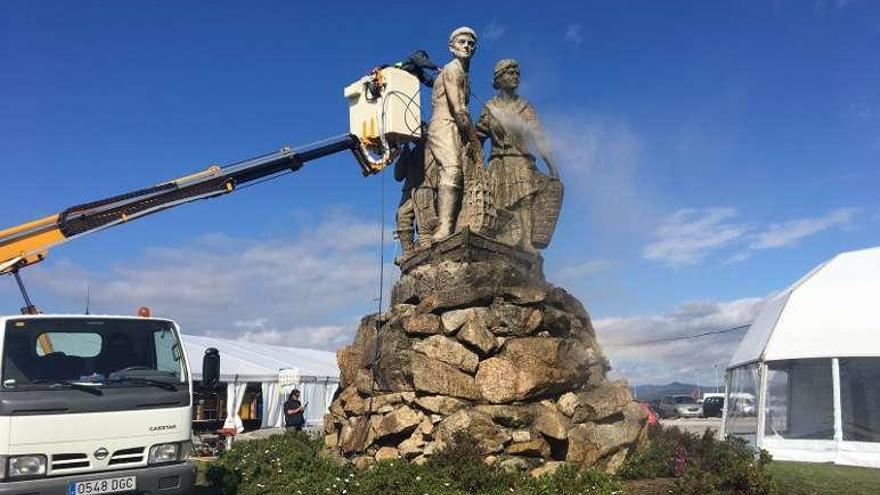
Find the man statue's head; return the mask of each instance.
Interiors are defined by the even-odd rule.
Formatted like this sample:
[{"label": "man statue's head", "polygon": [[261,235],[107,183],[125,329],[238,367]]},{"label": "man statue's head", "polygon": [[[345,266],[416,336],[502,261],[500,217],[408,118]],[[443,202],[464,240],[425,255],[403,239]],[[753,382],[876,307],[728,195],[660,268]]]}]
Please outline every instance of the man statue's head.
[{"label": "man statue's head", "polygon": [[450,35],[449,40],[449,51],[457,58],[466,60],[470,59],[476,50],[477,36],[474,30],[466,26],[455,29]]}]

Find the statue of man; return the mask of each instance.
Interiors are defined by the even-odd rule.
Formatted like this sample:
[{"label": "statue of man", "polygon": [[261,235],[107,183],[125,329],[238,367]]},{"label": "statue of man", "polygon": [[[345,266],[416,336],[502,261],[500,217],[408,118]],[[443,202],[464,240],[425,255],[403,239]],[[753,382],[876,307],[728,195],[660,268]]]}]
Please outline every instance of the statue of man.
[{"label": "statue of man", "polygon": [[452,32],[449,38],[449,50],[455,58],[444,66],[434,83],[432,93],[432,114],[428,131],[427,147],[433,159],[439,167],[439,183],[437,203],[438,225],[432,239],[436,241],[451,235],[455,226],[456,210],[460,207],[463,184],[463,160],[467,159],[465,155],[465,142],[469,143],[470,152],[475,155],[479,155],[480,143],[468,109],[470,92],[469,65],[476,48],[477,38],[475,31],[468,27],[460,27]]},{"label": "statue of man", "polygon": [[518,61],[504,58],[495,65],[493,73],[493,86],[498,92],[497,96],[492,97],[483,108],[477,123],[478,132],[492,141],[488,169],[496,208],[505,209],[513,214],[518,221],[518,245],[527,252],[537,253],[532,243],[532,198],[538,190],[538,180],[535,159],[530,150],[532,144],[546,164],[552,178],[558,179],[557,167],[533,107],[516,93],[520,80],[520,71]]}]

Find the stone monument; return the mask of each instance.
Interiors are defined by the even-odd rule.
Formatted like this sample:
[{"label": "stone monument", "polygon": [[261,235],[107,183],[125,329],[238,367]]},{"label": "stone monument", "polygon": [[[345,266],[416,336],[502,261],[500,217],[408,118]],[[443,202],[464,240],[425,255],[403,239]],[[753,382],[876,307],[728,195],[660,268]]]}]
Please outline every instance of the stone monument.
[{"label": "stone monument", "polygon": [[[575,297],[544,280],[542,255],[536,250],[548,245],[561,207],[562,187],[532,106],[516,95],[520,69],[514,61],[504,60],[497,65],[494,79],[499,95],[488,103],[476,127],[464,115],[467,105],[452,111],[446,98],[436,101],[425,150],[424,184],[405,194],[407,229],[414,209],[416,224],[427,217],[433,224],[416,226],[420,240],[399,259],[401,277],[394,286],[389,311],[363,317],[353,343],[337,351],[341,385],[323,424],[326,449],[363,467],[377,460],[400,458],[423,463],[462,430],[476,438],[490,463],[541,473],[567,462],[614,472],[645,436],[646,416],[624,382],[607,380],[608,363],[600,349],[587,311]],[[456,83],[468,83],[465,58],[456,53],[456,39],[477,40],[473,29],[459,28],[449,39],[455,59],[444,67],[433,88],[436,98],[445,73]],[[488,173],[476,148],[479,137],[492,140]],[[542,140],[534,145],[551,172],[546,176],[537,169],[527,141]],[[460,165],[460,190],[451,186],[449,163]],[[434,211],[428,191],[439,191]],[[440,138],[434,125],[442,117]]]}]

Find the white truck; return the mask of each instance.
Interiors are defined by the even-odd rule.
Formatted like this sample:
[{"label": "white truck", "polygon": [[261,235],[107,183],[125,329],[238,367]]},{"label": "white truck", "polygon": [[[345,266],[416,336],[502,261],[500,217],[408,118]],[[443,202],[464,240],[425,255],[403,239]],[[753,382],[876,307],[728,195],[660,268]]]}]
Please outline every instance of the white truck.
[{"label": "white truck", "polygon": [[[0,318],[0,479],[0,494],[91,495],[132,492],[169,495],[191,493],[195,478],[195,466],[186,460],[191,446],[192,376],[177,324],[169,320],[154,318],[78,315],[25,315]],[[215,357],[205,359],[205,382],[216,382],[219,363]]]},{"label": "white truck", "polygon": [[[350,133],[295,149],[284,147],[278,151],[222,167],[217,166],[153,186],[71,207],[57,213],[0,231],[0,275],[9,274],[15,278],[25,303],[20,316],[0,316],[0,495],[88,495],[132,493],[166,495],[191,493],[195,477],[194,466],[186,461],[190,449],[192,416],[192,377],[178,326],[170,320],[142,317],[40,314],[30,299],[18,271],[46,259],[49,249],[71,240],[185,203],[229,194],[244,186],[299,170],[306,162],[350,149],[365,176],[377,173],[396,157],[404,144],[421,139],[419,83],[431,85],[429,72],[437,69],[422,51],[394,66],[379,67],[344,90],[349,104]],[[208,389],[215,385],[219,376],[219,356],[215,349],[207,349],[203,362],[203,381]]]}]

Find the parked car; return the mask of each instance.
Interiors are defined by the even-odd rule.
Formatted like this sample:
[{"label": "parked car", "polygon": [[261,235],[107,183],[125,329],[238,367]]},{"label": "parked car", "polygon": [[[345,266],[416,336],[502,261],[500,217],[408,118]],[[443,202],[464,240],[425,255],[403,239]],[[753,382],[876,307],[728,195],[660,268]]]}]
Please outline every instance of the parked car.
[{"label": "parked car", "polygon": [[697,417],[702,416],[703,410],[699,403],[692,397],[688,395],[667,395],[661,400],[659,405],[658,412],[662,418]]},{"label": "parked car", "polygon": [[734,394],[731,394],[731,413],[741,416],[756,416],[756,401],[754,395],[747,393],[738,393]]},{"label": "parked car", "polygon": [[724,404],[724,397],[708,397],[704,399],[702,406],[703,410],[703,417],[722,417]]}]

